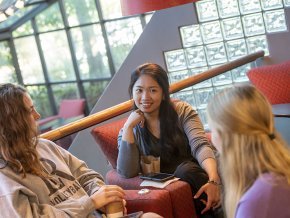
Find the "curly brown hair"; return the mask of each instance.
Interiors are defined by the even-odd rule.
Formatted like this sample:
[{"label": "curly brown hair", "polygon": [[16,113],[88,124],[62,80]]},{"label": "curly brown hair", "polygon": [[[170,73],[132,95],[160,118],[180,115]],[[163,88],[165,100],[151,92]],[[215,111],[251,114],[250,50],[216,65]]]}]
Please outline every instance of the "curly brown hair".
[{"label": "curly brown hair", "polygon": [[6,162],[6,166],[10,167],[15,172],[21,174],[25,177],[27,172],[29,173],[43,177],[47,176],[47,172],[44,172],[37,153],[36,148],[38,141],[38,133],[31,123],[30,115],[31,111],[25,106],[24,97],[27,93],[26,89],[21,86],[8,83],[4,84],[0,84],[0,159]]}]

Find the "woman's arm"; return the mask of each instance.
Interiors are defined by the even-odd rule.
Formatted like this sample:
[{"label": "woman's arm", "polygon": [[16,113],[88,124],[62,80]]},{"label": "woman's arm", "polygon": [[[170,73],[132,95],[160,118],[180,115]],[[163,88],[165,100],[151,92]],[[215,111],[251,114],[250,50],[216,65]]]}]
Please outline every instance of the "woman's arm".
[{"label": "woman's arm", "polygon": [[118,136],[118,145],[119,151],[117,161],[117,170],[119,174],[127,178],[131,178],[132,177],[137,176],[140,171],[140,153],[137,145],[135,139],[134,132],[133,130],[136,125],[144,125],[144,121],[145,121],[143,113],[139,110],[135,110],[137,111],[132,112],[125,123]]},{"label": "woman's arm", "polygon": [[210,207],[216,207],[220,205],[220,187],[216,184],[220,184],[220,178],[218,174],[217,165],[213,151],[211,145],[206,137],[204,129],[202,124],[196,112],[192,108],[192,106],[184,102],[177,102],[176,105],[176,109],[179,116],[180,121],[186,135],[187,135],[192,154],[198,161],[201,166],[206,172],[208,175],[210,183],[207,183],[201,187],[199,191],[196,193],[195,198],[197,198],[204,192],[207,194],[208,198],[207,197],[206,208],[202,211],[204,212],[210,209]]},{"label": "woman's arm", "polygon": [[180,123],[188,139],[190,148],[191,148],[191,152],[192,156],[196,158],[201,166],[202,166],[202,162],[206,159],[210,158],[215,159],[215,157],[211,146],[205,134],[205,132],[203,126],[199,117],[195,110],[193,110],[192,106],[185,102],[179,101],[175,103],[175,107],[179,118]]},{"label": "woman's arm", "polygon": [[123,129],[122,129],[119,134],[118,139],[118,145],[119,151],[117,161],[117,170],[119,174],[127,178],[131,178],[132,177],[137,176],[140,171],[140,153],[138,147],[136,143],[130,143],[126,141],[125,142],[122,138]]}]

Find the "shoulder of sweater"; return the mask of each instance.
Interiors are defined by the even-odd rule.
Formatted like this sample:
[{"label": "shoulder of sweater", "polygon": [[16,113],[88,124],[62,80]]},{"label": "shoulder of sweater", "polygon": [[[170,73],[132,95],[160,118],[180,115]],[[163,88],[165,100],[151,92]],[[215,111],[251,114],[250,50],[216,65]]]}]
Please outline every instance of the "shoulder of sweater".
[{"label": "shoulder of sweater", "polygon": [[174,107],[178,114],[179,114],[186,111],[195,111],[193,107],[188,103],[184,101],[176,99],[175,99],[173,100],[172,101],[172,102],[174,106]]},{"label": "shoulder of sweater", "polygon": [[37,146],[42,149],[47,150],[59,152],[63,150],[66,150],[62,148],[56,144],[52,141],[46,139],[40,138],[38,140],[38,144]]},{"label": "shoulder of sweater", "polygon": [[264,195],[277,192],[277,190],[282,190],[286,188],[284,187],[288,187],[286,189],[290,190],[288,185],[286,179],[274,174],[270,173],[265,173],[263,174],[257,178],[250,188],[245,192],[240,201],[244,201],[248,199],[258,199],[262,197]]}]

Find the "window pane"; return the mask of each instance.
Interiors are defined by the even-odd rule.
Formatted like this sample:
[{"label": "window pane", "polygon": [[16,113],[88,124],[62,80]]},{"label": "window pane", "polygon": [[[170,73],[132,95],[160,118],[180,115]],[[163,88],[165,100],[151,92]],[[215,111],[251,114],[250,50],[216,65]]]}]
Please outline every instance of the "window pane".
[{"label": "window pane", "polygon": [[28,93],[29,93],[32,99],[37,110],[40,114],[42,118],[47,117],[52,115],[52,111],[51,104],[50,104],[47,92],[47,88],[44,86],[27,86]]},{"label": "window pane", "polygon": [[203,46],[196,46],[198,47],[193,47],[187,48],[185,49],[185,53],[187,61],[187,66],[190,68],[192,68],[206,66],[207,64],[205,55],[204,48]]},{"label": "window pane", "polygon": [[232,84],[232,82],[231,73],[229,72],[225,72],[227,73],[224,73],[214,77],[213,79],[212,77],[213,86],[219,86],[223,85]]},{"label": "window pane", "polygon": [[251,69],[251,65],[250,63],[239,67],[232,70],[231,70],[233,78],[233,80],[235,83],[240,82],[250,81],[249,80],[247,76],[247,72]]},{"label": "window pane", "polygon": [[221,18],[225,18],[234,16],[238,16],[240,13],[239,14],[239,9],[238,5],[237,0],[217,0],[217,3],[219,14]]},{"label": "window pane", "polygon": [[120,66],[123,62],[129,52],[142,32],[142,28],[141,23],[139,18],[128,18],[130,19],[121,20],[117,21],[109,22],[105,24],[108,35],[108,38],[115,67],[116,70],[118,70]]},{"label": "window pane", "polygon": [[[207,87],[211,87],[212,85],[212,81],[213,80],[209,79],[207,80],[206,80],[195,85],[193,85],[193,89],[198,89]],[[200,68],[195,68],[191,69],[191,74],[193,75],[197,75],[204,72],[208,70],[208,67],[202,67]]]},{"label": "window pane", "polygon": [[83,84],[85,91],[87,101],[89,108],[89,110],[93,110],[92,109],[97,102],[99,98],[103,92],[104,90],[107,86],[109,82],[109,80],[107,81],[95,81],[87,82],[83,83]]},{"label": "window pane", "polygon": [[248,48],[249,53],[253,53],[258,51],[263,50],[265,51],[265,56],[270,54],[269,53],[268,46],[266,36],[264,35],[260,36],[251,37],[246,40]]},{"label": "window pane", "polygon": [[185,101],[195,108],[196,108],[196,103],[194,95],[194,92],[193,91],[191,87],[188,88],[191,88],[191,89],[185,90],[187,91],[182,90],[171,95],[172,98],[175,98]]},{"label": "window pane", "polygon": [[17,79],[15,71],[13,64],[12,57],[9,46],[7,41],[3,41],[1,42],[0,43],[0,83],[9,83],[7,82],[13,83],[17,82]]},{"label": "window pane", "polygon": [[193,46],[200,45],[204,42],[202,42],[201,32],[200,34],[200,29],[199,25],[191,25],[189,26],[185,26],[180,28],[181,35],[182,39],[183,47],[188,47]]},{"label": "window pane", "polygon": [[187,69],[187,65],[185,56],[183,48],[178,50],[170,51],[164,53],[165,57],[165,59],[168,71],[175,71]]},{"label": "window pane", "polygon": [[16,39],[14,40],[19,64],[23,79],[24,83],[27,84],[42,83],[45,81],[44,78],[42,67],[40,60],[39,55],[36,44],[35,39],[32,35],[28,37]]},{"label": "window pane", "polygon": [[208,21],[210,20],[214,20],[218,19],[218,13],[215,0],[202,0],[204,1],[199,1],[195,3],[196,5],[198,17],[200,22]]},{"label": "window pane", "polygon": [[240,38],[244,36],[243,31],[242,23],[241,22],[240,17],[233,17],[235,18],[224,19],[221,21],[224,38],[224,39],[228,40],[233,39]]},{"label": "window pane", "polygon": [[225,48],[224,43],[220,42],[222,43],[218,43],[206,45],[205,49],[207,57],[208,63],[210,65],[214,65],[223,63],[227,62],[227,58]]},{"label": "window pane", "polygon": [[212,97],[214,93],[214,92],[213,88],[206,88],[202,89],[199,89],[195,90],[195,94],[197,107],[199,109],[205,109],[207,105],[207,104],[210,100]]},{"label": "window pane", "polygon": [[115,18],[122,17],[121,7],[120,0],[99,0],[99,1],[101,4],[101,6],[103,14],[104,19],[111,19]]},{"label": "window pane", "polygon": [[12,33],[13,37],[24,36],[24,35],[28,35],[33,33],[33,29],[31,23],[31,21],[29,21],[19,27],[14,31]]},{"label": "window pane", "polygon": [[80,5],[80,0],[64,0],[65,9],[68,22],[70,26],[75,26],[81,24],[96,22],[99,20],[98,15],[96,8],[95,0],[82,0]]},{"label": "window pane", "polygon": [[262,9],[265,10],[269,10],[274,9],[281,8],[283,7],[282,0],[261,0]]},{"label": "window pane", "polygon": [[283,1],[285,6],[288,7],[290,6],[290,0],[285,0]]},{"label": "window pane", "polygon": [[64,31],[56,31],[58,32],[53,32],[42,34],[40,36],[41,44],[46,63],[50,81],[54,82],[59,81],[71,80],[75,80],[75,74],[72,63],[70,51],[69,52],[67,39]]},{"label": "window pane", "polygon": [[258,0],[239,0],[241,14],[247,14],[256,12],[260,12],[261,10],[260,1]]},{"label": "window pane", "polygon": [[73,43],[74,43],[75,51],[79,69],[81,78],[84,79],[103,78],[107,78],[111,77],[110,71],[108,63],[108,59],[106,53],[106,49],[104,41],[102,34],[100,25],[94,25],[88,26],[78,28],[74,28],[71,30]]},{"label": "window pane", "polygon": [[57,108],[59,108],[60,102],[63,99],[74,99],[79,98],[79,94],[78,89],[76,83],[68,83],[64,84],[58,84],[52,85],[53,95],[54,93],[54,98],[56,102]]},{"label": "window pane", "polygon": [[225,43],[228,56],[228,59],[231,61],[235,59],[240,58],[246,55],[247,55],[247,50],[246,43],[244,39],[240,39],[236,40],[228,41]]},{"label": "window pane", "polygon": [[286,21],[285,18],[285,14],[284,9],[280,9],[282,10],[278,10],[268,11],[264,13],[265,24],[267,32],[269,33],[282,31],[286,31],[287,29]]},{"label": "window pane", "polygon": [[[188,70],[182,70],[180,71],[170,72],[168,75],[170,83],[171,84],[178,82],[189,77],[190,75]],[[191,87],[188,88],[192,89]]]},{"label": "window pane", "polygon": [[221,31],[220,23],[219,21],[215,21],[213,22],[208,22],[201,25],[201,30],[202,36],[204,43],[209,43],[218,42],[223,40],[222,32]]},{"label": "window pane", "polygon": [[257,13],[255,14],[247,15],[242,18],[245,32],[246,37],[247,36],[251,36],[265,33],[265,29],[263,21],[263,17],[261,13]]},{"label": "window pane", "polygon": [[57,1],[56,3],[55,3],[43,12],[36,16],[36,21],[38,29],[39,32],[43,32],[51,30],[59,29],[64,27],[63,22],[61,15],[59,5]]}]

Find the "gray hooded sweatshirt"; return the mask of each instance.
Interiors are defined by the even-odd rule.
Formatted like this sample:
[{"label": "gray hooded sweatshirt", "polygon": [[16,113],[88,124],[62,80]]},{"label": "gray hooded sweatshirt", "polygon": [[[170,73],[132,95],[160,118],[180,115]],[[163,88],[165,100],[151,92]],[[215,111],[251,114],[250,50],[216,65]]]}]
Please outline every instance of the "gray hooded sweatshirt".
[{"label": "gray hooded sweatshirt", "polygon": [[98,190],[104,183],[101,175],[88,168],[85,163],[74,156],[54,143],[44,139],[40,139],[36,148],[43,167],[52,177],[43,179],[38,176],[27,174],[25,178],[15,172],[0,158],[0,217],[11,217],[15,218],[20,217],[47,217],[51,218],[56,217],[78,217],[82,218],[87,217],[95,217],[95,208],[93,202],[89,196]]}]

